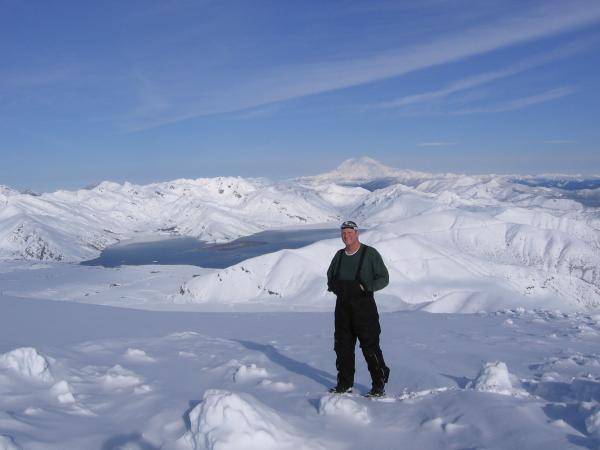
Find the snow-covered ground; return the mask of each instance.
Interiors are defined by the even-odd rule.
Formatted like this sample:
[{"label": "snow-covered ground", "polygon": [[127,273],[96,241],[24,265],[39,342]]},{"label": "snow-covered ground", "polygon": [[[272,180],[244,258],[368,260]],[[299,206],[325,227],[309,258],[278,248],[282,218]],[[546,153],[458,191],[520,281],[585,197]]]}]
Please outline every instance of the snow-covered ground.
[{"label": "snow-covered ground", "polygon": [[[557,449],[598,448],[600,407],[600,316],[521,310],[465,315],[414,312],[382,313],[383,349],[392,373],[385,400],[369,400],[357,395],[334,397],[325,392],[335,381],[332,313],[207,313],[146,311],[0,296],[0,448],[47,449],[284,449],[288,448],[323,449],[405,448],[418,449]],[[370,380],[359,351],[356,391],[366,392]]]},{"label": "snow-covered ground", "polygon": [[[597,185],[578,178],[432,174],[393,169],[366,158],[346,162],[330,173],[277,183],[262,179],[221,178],[177,181],[141,186],[105,182],[91,189],[35,195],[25,194],[0,186],[0,449],[173,449],[551,449],[600,448],[600,211],[593,204],[600,197]],[[342,218],[354,218],[367,230],[360,237],[380,251],[390,271],[391,284],[376,296],[383,328],[382,348],[392,372],[386,398],[372,401],[359,395],[370,387],[368,373],[358,347],[356,394],[334,397],[325,391],[335,383],[333,343],[333,294],[326,292],[325,271],[341,240],[328,238],[304,247],[263,254],[219,270],[187,265],[87,266],[76,263],[96,256],[109,245],[127,240],[144,241],[162,235],[187,235],[210,241],[228,241],[266,229],[330,227]],[[564,190],[569,183],[586,189]]]},{"label": "snow-covered ground", "polygon": [[178,309],[193,310],[198,308],[180,308],[170,300],[184,282],[210,270],[192,266],[126,266],[111,268],[49,262],[37,263],[26,261],[0,263],[0,300],[3,296],[16,296],[22,298],[35,298],[143,309],[164,310],[174,310]]}]

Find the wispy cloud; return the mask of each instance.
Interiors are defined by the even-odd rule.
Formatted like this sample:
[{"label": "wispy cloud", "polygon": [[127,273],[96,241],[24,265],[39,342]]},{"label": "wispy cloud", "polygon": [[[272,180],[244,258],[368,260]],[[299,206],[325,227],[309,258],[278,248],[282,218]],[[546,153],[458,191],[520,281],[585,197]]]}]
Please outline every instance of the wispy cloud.
[{"label": "wispy cloud", "polygon": [[576,89],[570,86],[563,87],[552,89],[539,94],[519,98],[503,103],[490,106],[475,108],[457,110],[452,112],[451,114],[460,115],[483,113],[488,113],[512,111],[526,108],[535,105],[558,99],[574,93]]},{"label": "wispy cloud", "polygon": [[440,147],[453,146],[457,144],[455,142],[435,141],[431,141],[429,142],[422,142],[418,143],[418,146],[423,147]]},{"label": "wispy cloud", "polygon": [[590,40],[572,43],[569,45],[558,48],[551,52],[534,56],[518,62],[508,67],[499,70],[486,72],[461,79],[453,82],[440,89],[413,95],[406,96],[389,101],[377,103],[368,107],[368,109],[385,109],[400,108],[421,103],[437,101],[459,92],[465,91],[538,67],[551,62],[566,58],[586,49],[593,43],[599,41],[597,36]]},{"label": "wispy cloud", "polygon": [[[434,40],[386,52],[377,53],[367,57],[285,67],[277,71],[266,73],[224,91],[200,91],[185,102],[174,102],[174,106],[158,115],[139,116],[134,124],[129,124],[129,130],[147,129],[200,116],[238,111],[263,105],[350,87],[398,76],[414,71],[457,61],[506,47],[527,42],[584,27],[600,21],[600,2],[585,0],[564,2],[544,2],[541,6],[519,13],[518,17],[503,18],[489,24],[474,27],[449,35],[441,35]],[[173,87],[164,85],[163,89],[167,92]]]}]

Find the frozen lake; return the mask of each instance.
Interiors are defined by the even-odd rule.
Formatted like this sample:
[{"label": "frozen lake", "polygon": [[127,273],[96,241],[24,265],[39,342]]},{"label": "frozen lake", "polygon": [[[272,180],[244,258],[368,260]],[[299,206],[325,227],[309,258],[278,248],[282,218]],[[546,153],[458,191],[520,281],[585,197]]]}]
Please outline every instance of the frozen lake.
[{"label": "frozen lake", "polygon": [[[176,237],[147,242],[123,243],[105,249],[98,258],[83,262],[84,265],[97,265],[105,267],[116,267],[122,265],[146,265],[150,264],[173,265],[194,265],[209,268],[225,268],[250,258],[284,249],[293,249],[302,247],[321,240],[335,238],[340,236],[340,231],[336,228],[320,229],[270,230],[243,237],[227,243],[214,244],[206,243],[190,237]],[[343,245],[340,239],[340,247]]]}]

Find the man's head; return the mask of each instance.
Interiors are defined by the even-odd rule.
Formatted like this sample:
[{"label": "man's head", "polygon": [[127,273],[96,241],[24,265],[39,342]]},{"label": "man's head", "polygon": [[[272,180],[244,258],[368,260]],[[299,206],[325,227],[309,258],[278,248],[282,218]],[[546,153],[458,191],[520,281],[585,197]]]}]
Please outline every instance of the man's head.
[{"label": "man's head", "polygon": [[341,236],[344,243],[347,249],[354,249],[360,245],[359,239],[358,238],[359,234],[358,227],[355,222],[351,221],[345,221],[341,226]]}]

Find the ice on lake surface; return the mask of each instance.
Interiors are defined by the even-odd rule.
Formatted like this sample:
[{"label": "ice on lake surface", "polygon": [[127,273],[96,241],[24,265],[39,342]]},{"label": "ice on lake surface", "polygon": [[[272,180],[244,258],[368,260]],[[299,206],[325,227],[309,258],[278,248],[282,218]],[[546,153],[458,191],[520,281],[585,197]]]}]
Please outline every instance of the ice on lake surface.
[{"label": "ice on lake surface", "polygon": [[339,237],[339,230],[335,228],[318,229],[272,230],[261,232],[225,243],[206,243],[190,237],[174,237],[146,242],[129,243],[122,243],[105,249],[98,258],[83,262],[84,265],[97,265],[105,267],[115,267],[123,265],[146,265],[151,264],[174,265],[194,265],[209,268],[223,268],[231,266],[247,259],[284,249],[293,249],[300,248],[321,240]]}]

